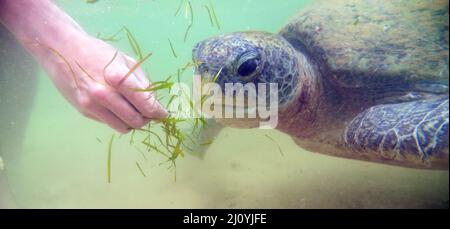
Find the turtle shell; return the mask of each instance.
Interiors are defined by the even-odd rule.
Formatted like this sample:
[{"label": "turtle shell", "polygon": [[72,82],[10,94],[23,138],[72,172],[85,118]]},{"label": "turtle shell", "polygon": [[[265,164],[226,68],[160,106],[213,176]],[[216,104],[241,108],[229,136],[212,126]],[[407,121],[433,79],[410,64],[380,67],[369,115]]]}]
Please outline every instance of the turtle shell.
[{"label": "turtle shell", "polygon": [[391,83],[428,82],[444,86],[448,90],[448,62],[449,58],[448,45],[449,39],[448,0],[399,0],[395,1],[387,0],[326,0],[315,2],[302,10],[280,31],[280,35],[284,37],[299,50],[304,52],[314,60],[322,71],[326,71],[325,77],[330,78],[332,82],[340,86],[349,88],[364,87],[377,84],[382,86]]}]

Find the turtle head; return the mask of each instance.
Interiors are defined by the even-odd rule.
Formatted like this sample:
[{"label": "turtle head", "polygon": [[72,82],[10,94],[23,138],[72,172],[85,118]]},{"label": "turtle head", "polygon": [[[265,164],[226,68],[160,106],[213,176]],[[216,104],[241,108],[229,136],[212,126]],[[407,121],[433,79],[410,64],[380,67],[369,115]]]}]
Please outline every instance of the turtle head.
[{"label": "turtle head", "polygon": [[[264,32],[237,32],[207,39],[198,43],[193,50],[193,60],[197,67],[195,72],[201,76],[202,80],[213,81],[220,86],[222,93],[226,96],[227,85],[240,84],[244,85],[251,84],[255,86],[256,90],[259,94],[259,85],[272,83],[276,84],[277,92],[276,104],[280,109],[292,102],[297,90],[299,66],[297,52],[285,39],[278,35]],[[257,119],[236,119],[227,119],[225,125],[237,127],[255,127]],[[267,102],[272,94],[266,92]],[[266,90],[271,87],[266,86]],[[267,103],[269,106],[275,105]]]}]

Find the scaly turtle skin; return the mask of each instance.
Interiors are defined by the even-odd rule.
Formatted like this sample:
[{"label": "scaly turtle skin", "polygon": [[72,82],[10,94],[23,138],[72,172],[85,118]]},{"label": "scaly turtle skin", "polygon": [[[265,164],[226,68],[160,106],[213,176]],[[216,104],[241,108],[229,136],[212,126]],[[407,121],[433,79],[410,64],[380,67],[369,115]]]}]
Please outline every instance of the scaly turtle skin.
[{"label": "scaly turtle skin", "polygon": [[[193,60],[200,63],[197,70],[203,77],[210,78],[220,72],[216,82],[223,88],[226,83],[278,83],[279,113],[277,129],[291,135],[298,145],[308,150],[336,156],[415,168],[448,169],[449,140],[448,39],[448,0],[421,1],[417,0],[328,0],[318,1],[301,11],[277,34],[262,32],[239,32],[208,39],[197,44],[193,51]],[[245,128],[257,127],[259,119],[236,118],[220,120],[224,125]]]}]

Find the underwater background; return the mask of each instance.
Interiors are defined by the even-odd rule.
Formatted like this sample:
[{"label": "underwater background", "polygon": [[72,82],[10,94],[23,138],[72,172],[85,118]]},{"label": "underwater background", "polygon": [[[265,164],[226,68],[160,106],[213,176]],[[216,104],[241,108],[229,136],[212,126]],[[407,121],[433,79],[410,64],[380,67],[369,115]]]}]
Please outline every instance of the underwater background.
[{"label": "underwater background", "polygon": [[[37,82],[30,80],[28,84],[37,84],[30,107],[16,112],[27,112],[28,119],[23,136],[11,135],[7,127],[0,130],[1,141],[19,144],[13,157],[5,161],[5,171],[8,176],[8,184],[18,207],[25,208],[448,208],[449,172],[411,169],[332,157],[306,151],[298,147],[289,136],[275,130],[251,130],[224,128],[210,146],[202,159],[188,154],[183,158],[177,159],[177,181],[173,179],[173,170],[168,170],[163,158],[155,154],[147,154],[146,159],[129,143],[129,136],[122,136],[112,143],[112,181],[108,184],[106,175],[108,142],[113,131],[105,125],[84,118],[61,96],[43,70],[36,72]],[[153,81],[162,80],[190,61],[192,48],[197,42],[214,35],[230,32],[248,30],[260,30],[276,33],[293,15],[311,1],[293,0],[212,0],[220,27],[211,25],[209,16],[203,5],[210,3],[206,0],[191,0],[194,16],[193,25],[184,41],[186,29],[190,22],[190,15],[185,15],[185,4],[175,17],[180,0],[101,0],[90,4],[80,0],[60,0],[55,1],[88,32],[93,35],[110,36],[125,26],[133,33],[144,53],[153,52],[153,56],[144,64],[144,69]],[[118,40],[111,44],[133,56],[133,52],[123,32]],[[191,82],[192,72],[188,71],[182,77],[183,82]],[[0,122],[10,124],[10,128],[16,128],[8,118],[0,115]],[[136,166],[137,160],[147,176],[142,175]],[[174,57],[168,40],[169,38],[178,57]],[[0,101],[0,109],[9,109],[6,105]],[[20,88],[12,93],[23,93]],[[266,135],[274,139],[276,143],[269,140]]]}]

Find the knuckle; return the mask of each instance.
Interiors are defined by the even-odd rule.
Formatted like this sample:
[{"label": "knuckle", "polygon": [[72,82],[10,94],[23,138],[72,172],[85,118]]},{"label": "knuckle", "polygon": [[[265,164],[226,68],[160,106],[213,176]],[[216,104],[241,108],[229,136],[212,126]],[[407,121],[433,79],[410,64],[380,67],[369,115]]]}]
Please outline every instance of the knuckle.
[{"label": "knuckle", "polygon": [[80,98],[78,102],[81,109],[81,112],[84,116],[88,111],[89,110],[92,108],[93,104],[92,100],[88,98]]},{"label": "knuckle", "polygon": [[108,96],[108,90],[106,88],[100,87],[96,87],[98,88],[94,88],[91,93],[94,98],[100,101],[106,101]]},{"label": "knuckle", "polygon": [[126,74],[126,72],[114,70],[111,70],[105,73],[105,78],[106,82],[108,82],[111,86],[115,87],[119,86],[123,78]]},{"label": "knuckle", "polygon": [[153,93],[151,93],[151,94],[147,96],[145,101],[142,106],[143,112],[146,117],[151,117],[155,114],[155,110],[157,110],[157,101]]}]

